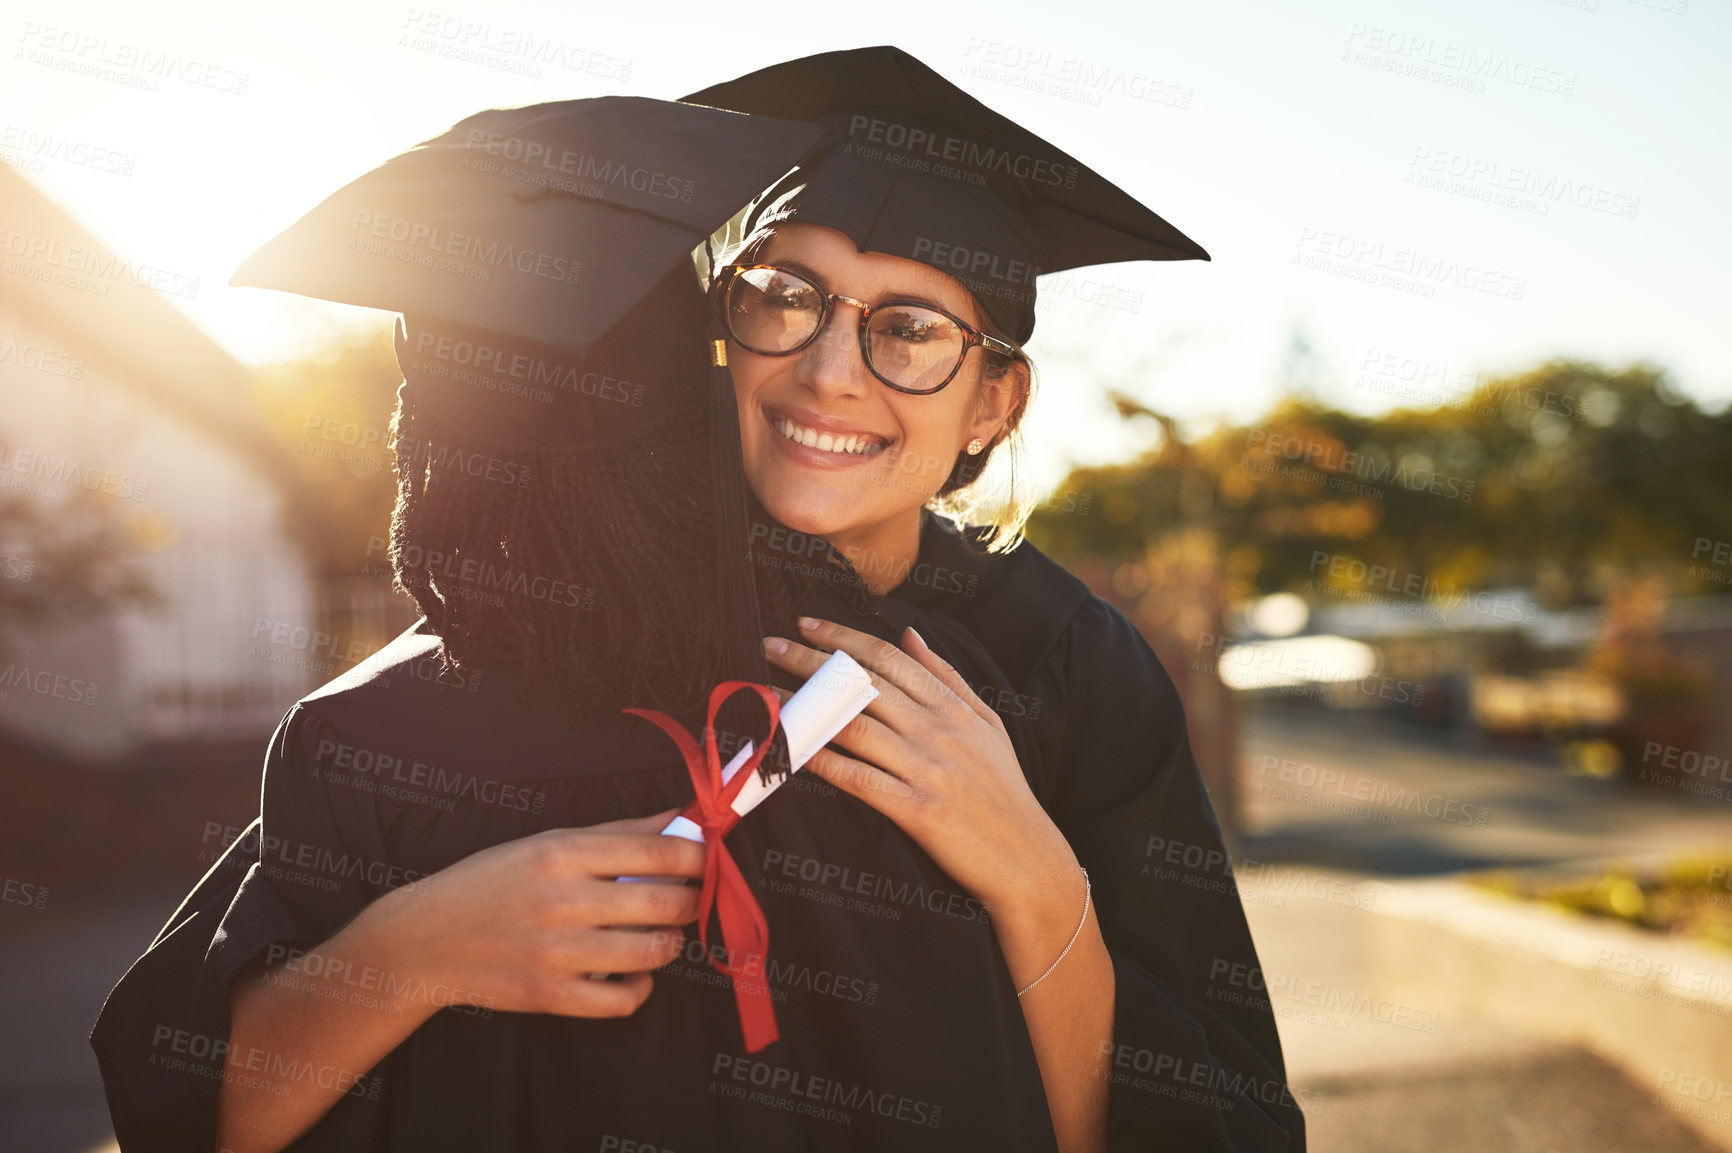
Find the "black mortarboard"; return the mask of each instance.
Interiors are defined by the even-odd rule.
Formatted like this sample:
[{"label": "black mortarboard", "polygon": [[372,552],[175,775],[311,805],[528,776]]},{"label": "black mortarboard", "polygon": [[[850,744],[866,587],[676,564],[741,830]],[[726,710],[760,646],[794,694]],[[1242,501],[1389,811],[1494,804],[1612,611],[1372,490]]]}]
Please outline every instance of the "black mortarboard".
[{"label": "black mortarboard", "polygon": [[[704,338],[705,313],[691,260],[693,250],[813,145],[818,127],[647,98],[603,97],[480,112],[349,183],[248,259],[229,282],[403,313],[397,343],[407,391],[447,425],[495,445],[581,449],[653,430],[679,408],[702,402],[704,361],[688,357]],[[732,666],[751,679],[766,680],[751,569],[746,562],[744,485],[732,384],[720,367],[708,375],[721,604]]]},{"label": "black mortarboard", "polygon": [[670,268],[582,352],[469,322],[413,312],[404,313],[396,329],[397,360],[405,378],[399,392],[410,395],[444,424],[481,443],[503,449],[594,450],[641,440],[700,409],[707,361],[702,343],[708,317],[704,295],[689,261]]},{"label": "black mortarboard", "polygon": [[599,97],[480,112],[360,177],[336,192],[249,258],[229,281],[408,314],[446,318],[581,353],[702,241],[798,159],[820,135],[814,126],[637,97]]},{"label": "black mortarboard", "polygon": [[758,198],[745,224],[748,233],[765,224],[796,220],[829,225],[849,235],[859,248],[914,259],[954,276],[972,291],[996,322],[1020,343],[1034,330],[1034,275],[1080,266],[1130,260],[1210,259],[1202,248],[1119,187],[1053,145],[981,103],[920,61],[896,47],[882,46],[826,53],[777,64],[683,97],[688,103],[820,124],[827,132],[823,143]]}]

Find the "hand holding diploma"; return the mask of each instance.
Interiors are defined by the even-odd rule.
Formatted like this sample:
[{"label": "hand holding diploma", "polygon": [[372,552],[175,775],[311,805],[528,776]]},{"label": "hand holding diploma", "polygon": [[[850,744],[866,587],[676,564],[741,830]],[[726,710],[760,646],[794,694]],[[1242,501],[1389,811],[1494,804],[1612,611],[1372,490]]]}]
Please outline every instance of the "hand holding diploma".
[{"label": "hand holding diploma", "polygon": [[[845,652],[837,651],[782,705],[779,720],[790,750],[790,776],[801,768],[879,695],[869,675]],[[732,809],[742,817],[759,805],[787,779],[787,776],[768,784],[754,774],[732,801]],[[703,831],[693,818],[695,804],[667,825],[663,833],[703,842]],[[722,771],[722,783],[728,784],[753,754],[756,745],[748,741]]]},{"label": "hand holding diploma", "polygon": [[[708,925],[711,906],[717,909],[724,936],[726,962],[711,955],[711,965],[730,978],[739,1012],[746,1051],[757,1052],[779,1037],[769,990],[761,977],[768,949],[768,927],[750,887],[722,842],[727,832],[782,782],[766,783],[755,773],[779,724],[785,727],[795,772],[879,695],[869,676],[845,653],[838,652],[817,668],[784,708],[771,688],[746,682],[724,682],[711,691],[702,749],[675,719],[653,710],[624,710],[657,724],[681,749],[697,798],[663,830],[665,834],[701,843],[706,851],[698,918],[700,939],[709,953]],[[762,743],[747,744],[724,770],[717,751],[715,720],[723,702],[738,691],[754,691],[764,703],[771,725]]]}]

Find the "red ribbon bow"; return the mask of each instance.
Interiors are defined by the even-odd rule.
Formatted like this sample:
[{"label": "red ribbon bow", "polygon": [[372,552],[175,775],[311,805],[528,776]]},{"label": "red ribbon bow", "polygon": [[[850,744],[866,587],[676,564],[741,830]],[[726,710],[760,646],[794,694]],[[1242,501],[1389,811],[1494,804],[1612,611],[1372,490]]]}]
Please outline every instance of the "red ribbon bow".
[{"label": "red ribbon bow", "polygon": [[[767,686],[741,681],[718,683],[710,695],[703,750],[675,719],[656,710],[627,709],[623,712],[652,721],[674,741],[686,763],[697,797],[681,814],[703,829],[706,859],[700,903],[699,935],[712,966],[729,977],[735,994],[746,1050],[753,1054],[779,1038],[770,991],[763,977],[768,945],[767,922],[749,886],[722,840],[741,818],[730,805],[762,760],[779,725],[779,701]],[[755,690],[769,713],[769,733],[725,786],[715,734],[715,717],[725,700],[741,689]],[[707,931],[712,905],[719,911],[727,960],[724,964],[709,952]]]}]

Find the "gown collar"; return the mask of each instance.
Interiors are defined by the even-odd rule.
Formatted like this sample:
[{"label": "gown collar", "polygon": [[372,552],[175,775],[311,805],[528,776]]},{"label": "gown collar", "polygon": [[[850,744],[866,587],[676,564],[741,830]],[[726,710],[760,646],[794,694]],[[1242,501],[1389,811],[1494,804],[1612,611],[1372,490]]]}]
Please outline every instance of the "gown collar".
[{"label": "gown collar", "polygon": [[919,550],[916,561],[903,582],[885,595],[925,611],[942,609],[948,599],[960,595],[972,600],[986,595],[1003,579],[1008,568],[1008,555],[986,553],[978,542],[986,530],[976,527],[958,527],[953,521],[922,508]]}]

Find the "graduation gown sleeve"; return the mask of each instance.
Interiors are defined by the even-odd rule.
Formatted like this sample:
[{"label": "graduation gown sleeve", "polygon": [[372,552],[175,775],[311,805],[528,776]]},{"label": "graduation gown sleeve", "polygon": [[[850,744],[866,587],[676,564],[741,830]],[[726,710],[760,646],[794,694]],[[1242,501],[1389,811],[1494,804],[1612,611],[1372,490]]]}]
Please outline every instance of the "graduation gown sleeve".
[{"label": "graduation gown sleeve", "polygon": [[[333,744],[321,720],[303,703],[289,710],[272,738],[265,764],[260,816],[227,847],[150,945],[110,993],[90,1035],[122,1153],[202,1153],[215,1148],[217,1106],[229,1039],[228,994],[237,973],[254,961],[269,963],[329,938],[399,877],[391,876],[371,799],[353,790],[328,790],[319,781],[320,752]],[[383,1108],[383,1064],[290,1149],[368,1147],[367,1134]],[[262,1054],[254,1064],[263,1078],[318,1074]]]},{"label": "graduation gown sleeve", "polygon": [[1114,1032],[1110,1063],[1109,1147],[1113,1150],[1164,1148],[1242,1153],[1301,1153],[1305,1144],[1302,1112],[1288,1088],[1272,1010],[1266,1000],[1250,998],[1245,980],[1258,963],[1227,853],[1189,744],[1181,701],[1168,674],[1133,625],[1113,607],[1092,596],[1081,605],[1028,686],[1028,706],[1054,710],[1040,725],[1049,735],[1050,795],[1042,798],[1091,878],[1099,924],[1116,973]]}]

